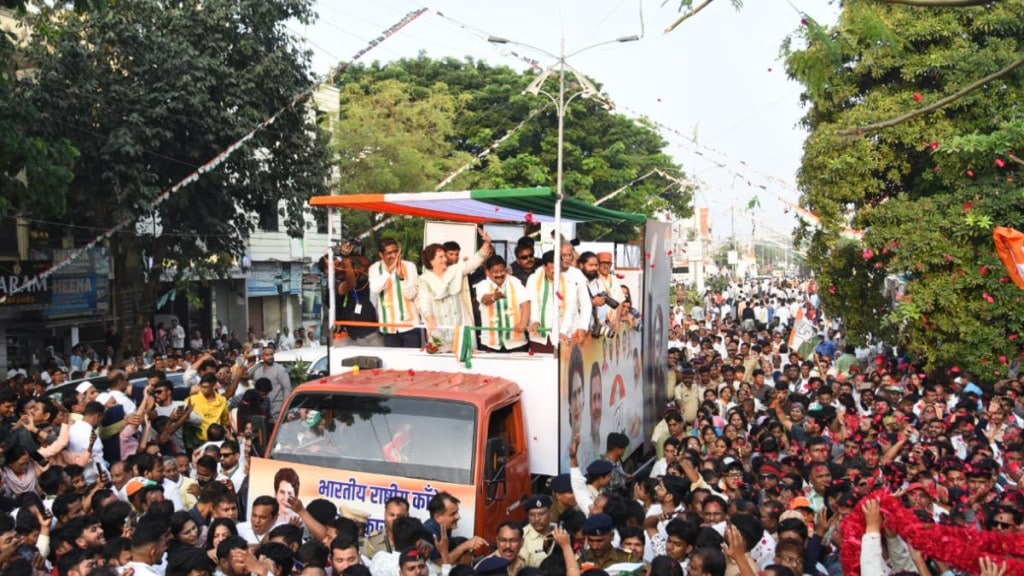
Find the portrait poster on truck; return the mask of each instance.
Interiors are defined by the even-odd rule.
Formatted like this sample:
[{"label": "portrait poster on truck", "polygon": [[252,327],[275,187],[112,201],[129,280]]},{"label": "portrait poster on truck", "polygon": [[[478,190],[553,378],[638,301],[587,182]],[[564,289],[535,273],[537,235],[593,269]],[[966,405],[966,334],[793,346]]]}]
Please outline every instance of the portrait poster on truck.
[{"label": "portrait poster on truck", "polygon": [[669,397],[667,371],[668,367],[667,344],[671,310],[668,306],[671,277],[671,228],[669,224],[652,220],[647,222],[645,229],[645,262],[643,278],[644,288],[644,335],[645,341],[643,362],[644,366],[647,404],[644,411],[644,430],[652,430],[661,417],[661,410],[667,404]]},{"label": "portrait poster on truck", "polygon": [[[620,432],[630,437],[629,452],[641,445],[644,441],[643,434],[644,403],[642,394],[641,349],[642,332],[627,330],[620,333],[614,338],[586,338],[583,342],[561,347],[561,405],[569,407],[569,419],[562,418],[561,438],[565,439],[580,434],[579,460],[582,466],[598,458],[603,451],[607,435],[611,432]],[[568,471],[569,463],[567,451],[563,451],[562,471]]]},{"label": "portrait poster on truck", "polygon": [[472,536],[474,527],[475,493],[473,486],[360,472],[335,471],[315,466],[257,458],[251,464],[249,479],[250,500],[261,495],[273,495],[280,505],[283,517],[288,516],[288,498],[295,495],[305,506],[315,499],[326,499],[339,507],[343,506],[369,514],[367,533],[383,529],[385,503],[394,496],[404,497],[409,503],[411,515],[425,521],[429,518],[427,507],[431,498],[438,492],[448,492],[460,500],[461,519],[455,535]]}]

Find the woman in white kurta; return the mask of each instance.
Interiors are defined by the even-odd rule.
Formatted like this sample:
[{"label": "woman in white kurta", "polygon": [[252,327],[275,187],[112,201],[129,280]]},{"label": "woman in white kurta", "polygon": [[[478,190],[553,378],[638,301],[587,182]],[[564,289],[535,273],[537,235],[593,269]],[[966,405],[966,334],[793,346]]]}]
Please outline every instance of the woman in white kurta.
[{"label": "woman in white kurta", "polygon": [[473,316],[468,285],[465,279],[481,265],[491,249],[491,238],[481,229],[480,234],[484,241],[482,247],[465,261],[449,264],[441,244],[430,244],[423,250],[422,259],[425,268],[418,280],[417,306],[427,329],[428,339],[439,337],[442,343],[440,347],[446,351],[451,350],[454,336],[454,327],[473,323]]}]

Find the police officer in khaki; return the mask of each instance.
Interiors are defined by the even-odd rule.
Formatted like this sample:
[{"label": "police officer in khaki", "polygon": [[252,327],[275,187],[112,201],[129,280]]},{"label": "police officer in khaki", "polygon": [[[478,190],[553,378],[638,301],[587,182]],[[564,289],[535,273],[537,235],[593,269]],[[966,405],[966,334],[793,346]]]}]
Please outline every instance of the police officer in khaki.
[{"label": "police officer in khaki", "polygon": [[525,528],[523,545],[520,551],[520,558],[526,567],[539,568],[542,561],[547,557],[554,542],[553,537],[553,532],[556,525],[551,520],[551,509],[553,502],[550,496],[539,494],[531,496],[526,502],[525,507],[527,512],[528,524]]},{"label": "police officer in khaki", "polygon": [[634,563],[643,561],[632,553],[612,546],[614,527],[613,521],[610,516],[602,513],[590,515],[582,526],[586,542],[586,547],[580,555],[579,562],[583,571],[592,568],[605,569],[617,563]]}]

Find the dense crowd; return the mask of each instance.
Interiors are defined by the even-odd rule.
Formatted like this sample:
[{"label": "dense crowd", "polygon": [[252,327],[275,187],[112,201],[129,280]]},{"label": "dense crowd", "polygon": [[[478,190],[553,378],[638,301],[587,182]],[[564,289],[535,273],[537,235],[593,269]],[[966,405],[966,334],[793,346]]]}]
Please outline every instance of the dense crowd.
[{"label": "dense crowd", "polygon": [[[861,574],[953,574],[948,565],[905,542],[876,495],[890,493],[921,522],[1008,534],[1020,533],[1024,518],[1020,494],[1024,378],[1005,380],[983,390],[968,372],[924,373],[907,357],[884,345],[846,341],[841,323],[822,314],[812,283],[780,280],[738,282],[673,311],[664,393],[671,399],[650,439],[655,459],[624,462],[630,438],[611,432],[599,460],[578,462],[576,437],[568,448],[572,468],[520,503],[526,520],[503,522],[492,540],[457,536],[461,502],[446,491],[432,497],[425,521],[411,516],[409,502],[398,496],[386,502],[383,530],[368,532],[366,514],[322,499],[304,503],[295,497],[299,479],[279,474],[273,495],[248,495],[248,460],[260,452],[292,386],[287,370],[274,360],[274,347],[227,334],[195,349],[183,344],[104,364],[49,352],[40,371],[12,370],[0,392],[0,433],[4,451],[0,479],[0,570],[3,576],[111,576],[116,573],[143,576],[327,576],[521,575],[584,576],[646,572],[655,576],[842,575],[845,517],[863,515],[864,533],[857,536]],[[509,329],[478,344],[495,352],[552,348],[551,317],[561,315],[560,339],[594,338],[595,325],[631,330],[637,320],[605,254],[577,253],[571,243],[562,245],[558,310],[552,293],[554,252],[535,258],[532,244],[520,243],[512,266],[490,253],[485,248],[466,260],[436,244],[422,251],[425,282],[415,281],[416,266],[403,260],[394,240],[381,242],[379,263],[343,257],[339,282],[343,318],[360,319],[359,291],[378,291],[371,334],[350,326],[348,344],[423,345],[420,329],[406,330],[403,321],[424,322],[429,337],[449,345],[447,330],[467,321],[470,269],[483,267],[470,301],[484,321]],[[998,576],[1006,569],[984,560],[973,573]],[[794,340],[797,323],[813,327],[814,338]],[[102,391],[87,379],[64,384],[82,374],[106,379]],[[108,332],[113,351],[122,344]]]}]

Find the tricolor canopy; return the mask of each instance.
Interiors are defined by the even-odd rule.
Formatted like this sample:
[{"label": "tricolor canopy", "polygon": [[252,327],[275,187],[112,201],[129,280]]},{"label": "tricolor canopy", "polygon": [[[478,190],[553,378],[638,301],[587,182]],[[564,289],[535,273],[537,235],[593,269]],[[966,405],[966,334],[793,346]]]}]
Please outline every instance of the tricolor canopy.
[{"label": "tricolor canopy", "polygon": [[[479,223],[506,222],[553,222],[557,197],[550,188],[528,188],[524,189],[506,189],[380,194],[360,194],[313,197],[310,202],[311,206],[353,209],[453,221]],[[613,221],[646,222],[646,216],[602,208],[579,200],[565,198],[562,202],[562,221],[567,222]]]}]

